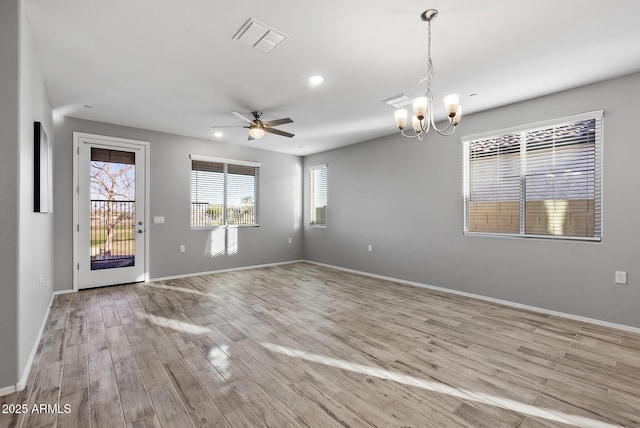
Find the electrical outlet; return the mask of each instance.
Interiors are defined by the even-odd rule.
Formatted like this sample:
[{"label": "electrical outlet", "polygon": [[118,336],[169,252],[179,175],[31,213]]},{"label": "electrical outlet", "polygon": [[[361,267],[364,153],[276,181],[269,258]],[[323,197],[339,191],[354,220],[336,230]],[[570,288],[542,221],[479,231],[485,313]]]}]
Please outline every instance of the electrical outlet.
[{"label": "electrical outlet", "polygon": [[615,271],[615,283],[620,284],[627,284],[627,272],[623,271]]},{"label": "electrical outlet", "polygon": [[292,244],[292,238],[288,238],[288,243],[291,244]]},{"label": "electrical outlet", "polygon": [[181,253],[185,253],[186,251],[186,246],[181,244],[179,247],[179,252]]},{"label": "electrical outlet", "polygon": [[373,251],[373,247],[372,244],[369,244],[368,247],[368,251],[371,252]]},{"label": "electrical outlet", "polygon": [[40,274],[39,277],[39,286],[42,287],[48,287],[50,286],[50,282],[44,280],[43,274]]}]

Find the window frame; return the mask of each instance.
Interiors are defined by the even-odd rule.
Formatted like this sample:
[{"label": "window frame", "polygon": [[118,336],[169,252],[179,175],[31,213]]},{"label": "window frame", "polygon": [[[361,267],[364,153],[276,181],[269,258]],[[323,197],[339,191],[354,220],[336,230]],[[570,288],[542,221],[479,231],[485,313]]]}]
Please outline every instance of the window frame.
[{"label": "window frame", "polygon": [[[491,236],[500,237],[523,238],[601,242],[603,238],[603,149],[604,142],[603,133],[603,109],[570,116],[478,134],[462,137],[463,149],[463,198],[464,202],[463,217],[463,232],[465,236]],[[495,139],[512,134],[523,134],[573,124],[589,120],[595,120],[594,157],[594,193],[593,197],[594,205],[594,229],[593,236],[541,234],[526,233],[526,191],[525,180],[528,176],[526,171],[527,159],[527,152],[526,147],[521,148],[518,155],[520,187],[518,201],[520,208],[519,213],[520,228],[519,233],[469,231],[469,206],[471,202],[471,170],[470,147],[471,143],[483,140]],[[526,140],[519,143],[526,146]]]},{"label": "window frame", "polygon": [[[328,224],[328,168],[326,163],[309,167],[309,181],[310,185],[309,189],[310,201],[309,208],[310,206],[309,219],[309,226],[313,228],[326,228]],[[325,202],[324,223],[317,223],[317,208],[315,205],[315,172],[319,170],[324,170],[325,175],[324,186]]]},{"label": "window frame", "polygon": [[[195,154],[189,154],[190,162],[190,220],[189,222],[191,230],[207,230],[221,228],[235,228],[256,227],[260,227],[259,215],[260,211],[259,207],[260,183],[260,177],[261,163],[257,162],[232,159]],[[193,226],[193,179],[192,175],[194,170],[193,165],[193,161],[222,164],[223,166],[223,208],[222,213],[223,217],[221,225],[197,226]],[[228,224],[228,214],[229,182],[228,178],[229,170],[229,166],[251,167],[255,168],[255,182],[253,191],[254,207],[253,224]]]}]

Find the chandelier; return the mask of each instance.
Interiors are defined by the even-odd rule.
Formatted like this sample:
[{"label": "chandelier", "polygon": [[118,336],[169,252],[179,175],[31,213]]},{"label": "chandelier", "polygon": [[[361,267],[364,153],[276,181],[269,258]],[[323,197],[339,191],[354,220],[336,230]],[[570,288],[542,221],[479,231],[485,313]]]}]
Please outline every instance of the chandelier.
[{"label": "chandelier", "polygon": [[413,98],[412,103],[413,110],[412,123],[413,133],[408,133],[404,131],[407,124],[408,114],[407,109],[397,109],[394,113],[395,121],[403,136],[410,138],[417,138],[422,141],[432,127],[438,134],[446,136],[452,134],[460,121],[462,114],[462,108],[459,94],[450,94],[444,97],[443,101],[449,122],[445,128],[441,129],[437,128],[434,121],[433,108],[433,99],[431,85],[431,81],[434,76],[434,69],[431,56],[431,21],[437,17],[438,11],[434,9],[429,9],[421,14],[421,19],[427,22],[428,31],[427,48],[428,59],[427,64],[427,75],[419,83],[426,82],[427,86],[425,96]]}]

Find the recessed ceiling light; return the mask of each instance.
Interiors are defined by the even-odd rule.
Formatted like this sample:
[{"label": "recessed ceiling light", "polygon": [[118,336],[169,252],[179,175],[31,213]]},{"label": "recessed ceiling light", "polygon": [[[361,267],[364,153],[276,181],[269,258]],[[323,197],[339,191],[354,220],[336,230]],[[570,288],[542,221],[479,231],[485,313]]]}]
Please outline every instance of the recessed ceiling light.
[{"label": "recessed ceiling light", "polygon": [[324,82],[324,77],[320,75],[312,75],[314,76],[310,76],[308,80],[313,85],[318,85]]},{"label": "recessed ceiling light", "polygon": [[214,132],[214,136],[218,138],[222,137],[225,134],[221,133],[223,132],[218,131]]}]

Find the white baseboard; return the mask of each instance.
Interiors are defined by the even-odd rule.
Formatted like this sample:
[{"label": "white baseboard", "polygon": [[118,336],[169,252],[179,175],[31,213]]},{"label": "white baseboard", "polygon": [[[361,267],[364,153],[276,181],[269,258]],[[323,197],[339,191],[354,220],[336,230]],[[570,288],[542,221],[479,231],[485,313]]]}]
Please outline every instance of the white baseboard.
[{"label": "white baseboard", "polygon": [[267,267],[274,266],[290,264],[295,263],[299,263],[305,261],[305,260],[298,259],[287,261],[256,265],[246,266],[231,268],[210,271],[193,273],[171,276],[155,278],[149,279],[148,283],[149,282],[161,281],[177,279],[220,273],[236,271]]},{"label": "white baseboard", "polygon": [[[22,375],[20,379],[13,389],[10,393],[17,391],[22,391],[26,387],[26,383],[30,372],[33,361],[37,352],[40,341],[49,316],[50,309],[53,303],[53,300],[57,294],[58,295],[72,293],[74,290],[63,290],[53,292],[42,322],[37,336],[28,360]],[[0,389],[0,396],[4,394],[2,394],[3,389]]]},{"label": "white baseboard", "polygon": [[309,260],[303,260],[306,262],[317,265],[322,266],[379,279],[395,282],[401,284],[413,286],[477,299],[489,302],[545,314],[606,327],[630,332],[640,334],[640,328],[605,321],[551,310],[504,300],[461,291],[410,281],[366,272],[323,263]]},{"label": "white baseboard", "polygon": [[17,391],[15,386],[9,386],[7,387],[0,388],[0,397],[11,394]]}]

